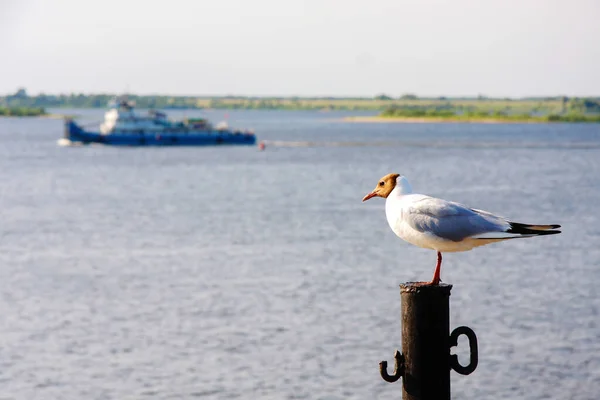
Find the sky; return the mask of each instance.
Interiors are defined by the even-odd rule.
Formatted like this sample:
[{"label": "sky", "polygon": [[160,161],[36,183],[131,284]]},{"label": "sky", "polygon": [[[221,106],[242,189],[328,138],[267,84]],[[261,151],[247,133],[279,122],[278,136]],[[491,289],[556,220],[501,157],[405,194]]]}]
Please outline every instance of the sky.
[{"label": "sky", "polygon": [[0,0],[0,95],[14,92],[24,86],[30,94],[85,93],[119,93],[187,95],[326,96],[372,96],[384,93],[395,97],[408,93],[424,96],[469,96],[512,97],[564,95],[575,96],[600,96],[600,1],[596,0],[361,0],[101,0]]}]

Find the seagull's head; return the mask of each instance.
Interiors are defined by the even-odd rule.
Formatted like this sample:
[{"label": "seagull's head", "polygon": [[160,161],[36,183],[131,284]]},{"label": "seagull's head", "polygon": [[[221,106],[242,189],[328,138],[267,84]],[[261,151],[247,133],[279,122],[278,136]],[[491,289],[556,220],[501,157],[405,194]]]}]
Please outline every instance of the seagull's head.
[{"label": "seagull's head", "polygon": [[398,178],[402,175],[395,173],[390,174],[386,175],[379,180],[374,190],[363,198],[363,202],[370,199],[374,197],[378,197],[387,198],[394,189],[396,187]]}]

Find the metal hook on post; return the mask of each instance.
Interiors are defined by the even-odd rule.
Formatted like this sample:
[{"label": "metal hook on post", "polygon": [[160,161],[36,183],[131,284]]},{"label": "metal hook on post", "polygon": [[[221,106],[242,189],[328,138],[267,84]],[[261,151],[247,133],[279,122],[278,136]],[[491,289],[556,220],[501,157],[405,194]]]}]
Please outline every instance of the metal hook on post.
[{"label": "metal hook on post", "polygon": [[398,381],[398,379],[404,375],[404,357],[397,349],[394,356],[395,360],[395,365],[393,374],[391,375],[388,374],[387,369],[388,364],[387,361],[382,361],[379,363],[380,367],[380,373],[382,378],[387,382],[392,383]]}]

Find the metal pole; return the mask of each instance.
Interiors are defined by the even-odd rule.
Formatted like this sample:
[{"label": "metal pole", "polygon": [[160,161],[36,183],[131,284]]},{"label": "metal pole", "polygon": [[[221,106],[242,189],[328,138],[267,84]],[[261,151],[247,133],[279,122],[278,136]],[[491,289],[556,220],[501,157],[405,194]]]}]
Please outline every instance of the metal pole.
[{"label": "metal pole", "polygon": [[449,335],[449,298],[452,285],[420,286],[404,284],[401,287],[402,331],[402,349],[405,359],[405,371],[403,383],[403,400],[415,400],[419,399],[428,400],[450,400]]},{"label": "metal pole", "polygon": [[[477,342],[474,332],[468,327],[458,327],[450,336],[449,331],[449,298],[452,285],[445,284],[435,285],[424,285],[420,283],[408,283],[400,285],[401,298],[402,344],[402,354],[397,351],[395,355],[396,367],[392,375],[387,374],[387,361],[380,362],[380,371],[383,379],[389,382],[394,382],[403,376],[402,400],[450,400],[450,368],[462,374],[467,375],[474,371],[477,364]],[[465,334],[469,339],[469,344],[471,348],[471,360],[469,366],[461,366],[458,362],[456,355],[450,355],[450,348],[457,345],[458,335]]]}]

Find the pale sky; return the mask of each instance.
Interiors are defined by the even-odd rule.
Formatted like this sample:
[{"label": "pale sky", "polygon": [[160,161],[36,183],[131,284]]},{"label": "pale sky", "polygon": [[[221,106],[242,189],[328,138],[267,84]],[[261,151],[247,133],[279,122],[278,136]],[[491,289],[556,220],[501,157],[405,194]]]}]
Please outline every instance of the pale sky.
[{"label": "pale sky", "polygon": [[21,85],[31,93],[100,92],[150,94],[195,95],[371,96],[384,93],[396,96],[406,93],[428,96],[482,95],[505,97],[557,95],[600,96],[600,0],[368,0],[209,0],[0,0],[0,94],[12,93]]}]

